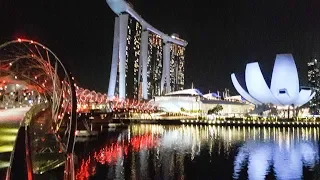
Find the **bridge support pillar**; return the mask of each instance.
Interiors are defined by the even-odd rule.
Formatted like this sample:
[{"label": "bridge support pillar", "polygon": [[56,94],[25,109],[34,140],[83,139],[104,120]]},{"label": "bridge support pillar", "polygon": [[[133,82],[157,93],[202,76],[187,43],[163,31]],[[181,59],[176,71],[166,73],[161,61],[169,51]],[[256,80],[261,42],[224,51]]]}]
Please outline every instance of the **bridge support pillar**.
[{"label": "bridge support pillar", "polygon": [[70,154],[67,154],[67,157],[65,165],[64,176],[64,180],[73,180],[77,179],[75,177],[75,173],[74,168],[75,170],[74,163],[75,163],[74,160],[74,156],[71,152]]}]

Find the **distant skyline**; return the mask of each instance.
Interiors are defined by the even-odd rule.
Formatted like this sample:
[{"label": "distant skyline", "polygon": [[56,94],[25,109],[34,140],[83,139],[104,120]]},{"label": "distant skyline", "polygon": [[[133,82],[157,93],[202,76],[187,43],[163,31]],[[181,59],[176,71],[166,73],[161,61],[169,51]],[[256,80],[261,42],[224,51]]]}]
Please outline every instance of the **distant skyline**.
[{"label": "distant skyline", "polygon": [[[186,52],[185,88],[191,88],[191,82],[204,93],[230,88],[232,94],[236,92],[231,82],[230,76],[231,72],[242,72],[247,62],[258,61],[266,77],[271,76],[274,59],[278,53],[293,53],[298,68],[301,85],[307,85],[307,62],[314,57],[319,57],[320,45],[320,2],[307,2],[294,0],[274,1],[235,1],[229,0],[218,3],[208,0],[204,0],[200,3],[190,0],[177,0],[173,1],[167,0],[158,1],[138,0],[130,0],[134,7],[148,22],[158,29],[168,34],[176,33],[189,42]],[[102,0],[86,2],[72,0],[68,1],[39,1],[5,0],[0,2],[0,44],[21,37],[36,40],[50,48],[64,62],[70,66],[71,70],[79,84],[83,87],[107,93],[112,53],[114,19],[115,15],[108,6],[106,2]]]}]

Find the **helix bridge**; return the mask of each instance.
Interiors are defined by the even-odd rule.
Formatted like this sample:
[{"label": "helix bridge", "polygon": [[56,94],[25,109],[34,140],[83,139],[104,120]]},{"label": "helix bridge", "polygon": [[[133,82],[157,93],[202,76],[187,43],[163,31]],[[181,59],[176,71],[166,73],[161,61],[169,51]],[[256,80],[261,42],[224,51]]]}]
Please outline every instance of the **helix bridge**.
[{"label": "helix bridge", "polygon": [[0,45],[0,123],[4,124],[13,122],[20,123],[20,126],[10,160],[10,164],[7,173],[7,179],[20,179],[24,177],[29,180],[35,176],[64,165],[65,170],[64,179],[74,179],[73,154],[77,124],[80,114],[91,112],[94,110],[104,113],[143,112],[149,113],[156,110],[156,107],[148,102],[142,102],[137,100],[121,99],[114,97],[110,98],[105,94],[79,87],[71,73],[58,57],[47,47],[35,41],[24,39],[18,39]]},{"label": "helix bridge", "polygon": [[[110,98],[105,94],[92,90],[81,88],[74,83],[77,102],[77,113],[84,113],[94,109],[118,111],[122,109],[134,109],[140,112],[151,112],[155,111],[157,107],[153,104],[146,101],[143,101],[131,99],[121,99],[116,97]],[[41,96],[41,91],[39,91],[34,87],[30,84],[26,85],[24,81],[16,80],[17,76],[14,78],[10,76],[0,77],[0,109],[14,109],[18,110],[25,109],[25,110],[31,107],[36,104],[39,104],[46,101],[45,96]],[[62,117],[63,115],[62,113],[57,116]],[[35,81],[39,77],[35,76]],[[48,81],[45,80],[47,84]]]},{"label": "helix bridge", "polygon": [[115,112],[120,112],[120,110],[133,110],[141,112],[151,112],[155,111],[157,107],[153,104],[146,101],[143,101],[131,99],[123,99],[115,97],[110,98],[105,94],[100,93],[93,90],[93,91],[79,87],[75,84],[76,89],[77,105],[77,112],[86,112],[93,109],[103,109],[107,110],[107,109],[111,110]]}]

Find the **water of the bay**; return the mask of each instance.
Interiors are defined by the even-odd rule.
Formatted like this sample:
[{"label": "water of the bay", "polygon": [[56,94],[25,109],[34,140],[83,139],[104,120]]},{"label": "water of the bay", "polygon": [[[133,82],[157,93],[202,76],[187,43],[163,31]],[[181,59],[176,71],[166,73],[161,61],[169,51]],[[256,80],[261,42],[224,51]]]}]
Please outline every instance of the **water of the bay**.
[{"label": "water of the bay", "polygon": [[307,127],[303,128],[283,127],[232,127],[185,125],[176,126],[168,125],[132,125],[125,129],[119,130],[110,130],[96,139],[84,140],[76,143],[76,151],[78,159],[76,174],[76,178],[80,180],[89,179],[135,179],[144,180],[187,179],[216,179],[220,180],[229,179],[248,179],[252,180],[267,179],[320,179],[319,148],[319,128]]}]

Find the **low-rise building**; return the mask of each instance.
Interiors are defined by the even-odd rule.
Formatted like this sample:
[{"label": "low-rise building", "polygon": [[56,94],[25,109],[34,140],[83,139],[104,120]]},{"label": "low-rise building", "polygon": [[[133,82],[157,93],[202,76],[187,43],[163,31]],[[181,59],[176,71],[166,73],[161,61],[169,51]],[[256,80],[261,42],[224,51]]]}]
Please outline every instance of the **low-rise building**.
[{"label": "low-rise building", "polygon": [[255,106],[247,101],[241,100],[238,101],[234,99],[230,100],[209,99],[203,96],[203,95],[199,90],[195,89],[188,89],[169,93],[163,96],[158,96],[154,97],[151,101],[157,106],[166,112],[197,113],[207,114],[208,110],[212,109],[218,105],[220,105],[224,108],[218,113],[225,116],[240,117],[249,112],[253,110]]}]

